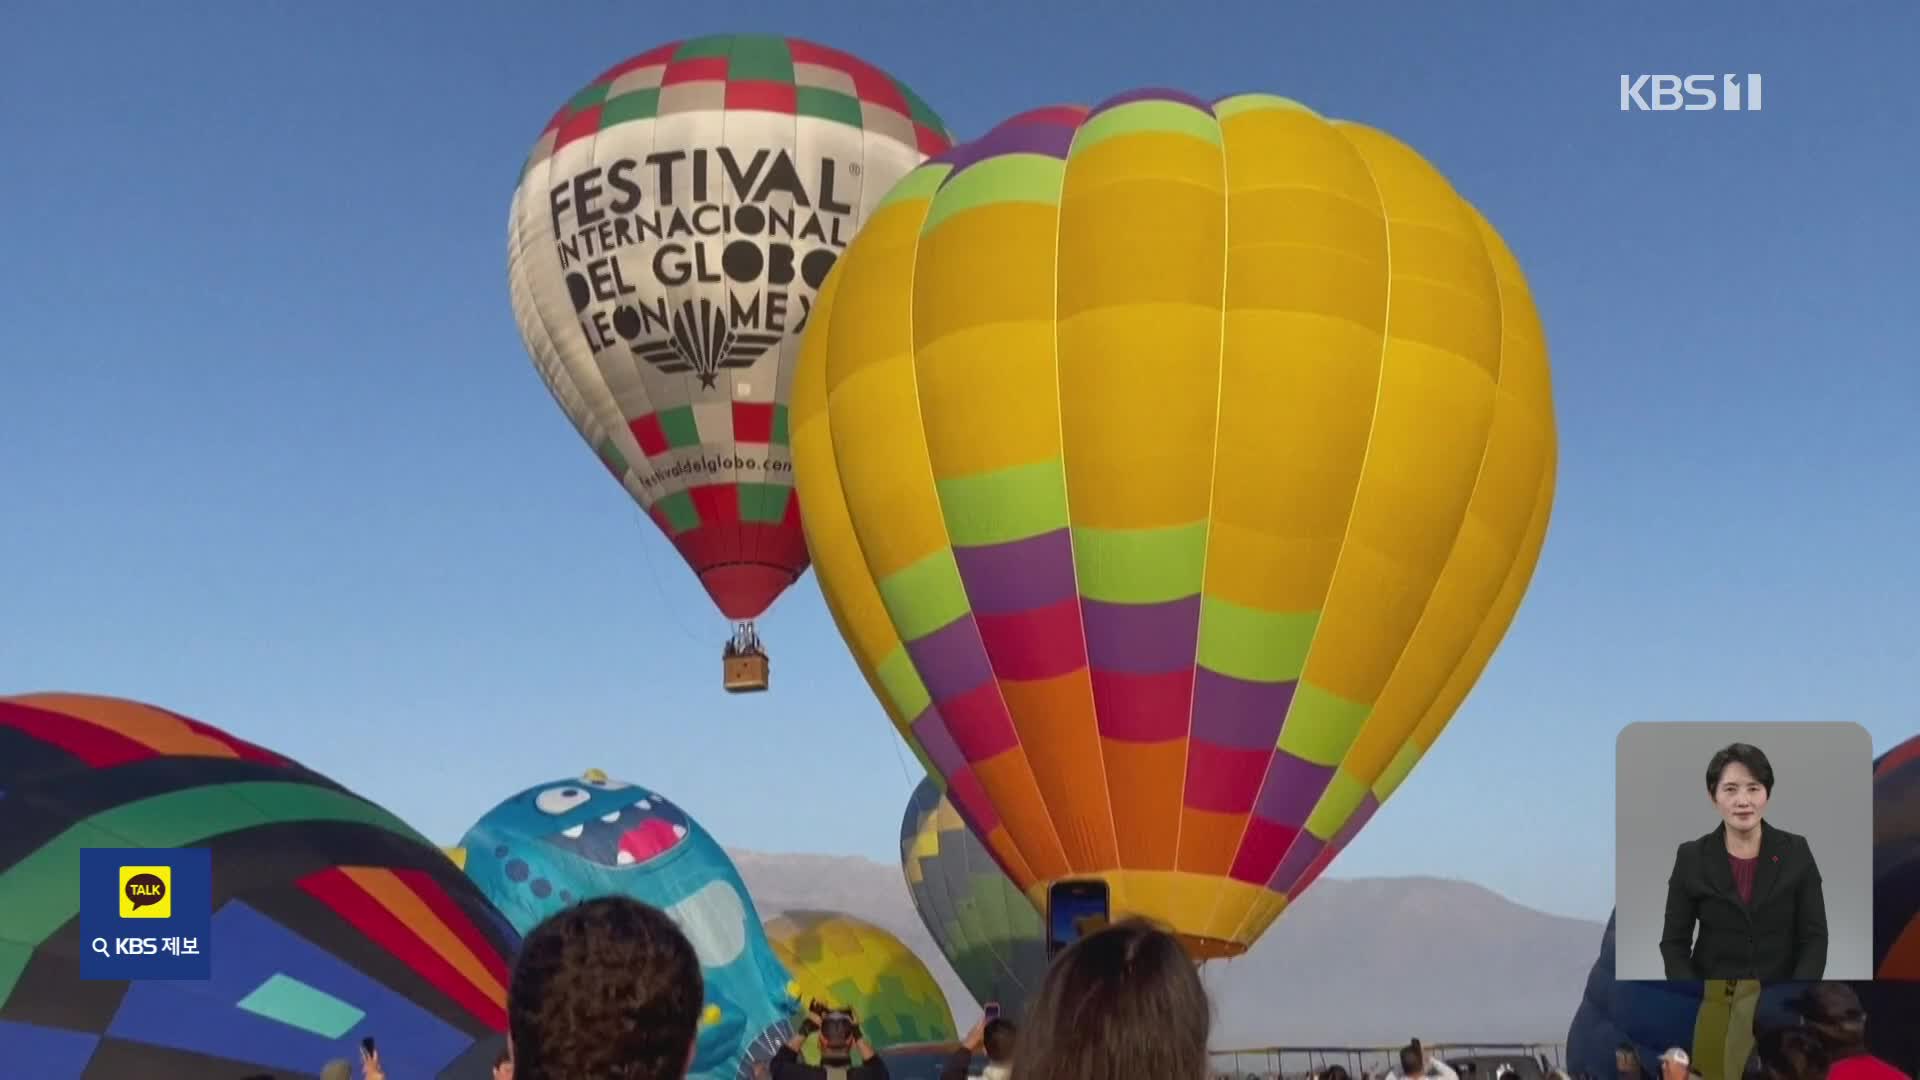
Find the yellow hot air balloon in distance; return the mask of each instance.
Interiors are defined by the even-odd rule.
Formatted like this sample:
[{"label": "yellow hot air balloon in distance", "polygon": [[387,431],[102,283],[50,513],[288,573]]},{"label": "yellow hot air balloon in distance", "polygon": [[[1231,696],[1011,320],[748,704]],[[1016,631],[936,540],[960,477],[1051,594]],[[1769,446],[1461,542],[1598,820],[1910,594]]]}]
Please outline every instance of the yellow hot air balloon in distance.
[{"label": "yellow hot air balloon in distance", "polygon": [[1039,108],[922,165],[896,186],[828,278],[803,342],[793,395],[795,468],[807,541],[830,610],[876,696],[975,830],[1037,905],[1052,882],[1097,876],[1109,883],[1115,915],[1144,914],[1173,927],[1200,959],[1243,953],[1397,788],[1459,707],[1511,623],[1543,548],[1558,453],[1545,339],[1523,274],[1500,237],[1428,162],[1388,135],[1267,95],[1207,101],[1154,89],[1088,107]]}]

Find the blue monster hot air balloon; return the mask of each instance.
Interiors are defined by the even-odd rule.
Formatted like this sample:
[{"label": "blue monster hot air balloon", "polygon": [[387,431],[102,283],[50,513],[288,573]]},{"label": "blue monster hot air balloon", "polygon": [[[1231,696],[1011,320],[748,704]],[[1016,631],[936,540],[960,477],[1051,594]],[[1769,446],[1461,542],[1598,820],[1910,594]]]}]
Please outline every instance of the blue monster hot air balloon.
[{"label": "blue monster hot air balloon", "polygon": [[789,1021],[799,1008],[790,976],[772,949],[743,881],[724,851],[696,821],[657,792],[590,770],[581,776],[540,784],[513,795],[484,815],[449,853],[523,935],[548,916],[579,900],[612,895],[629,896],[661,909],[679,924],[699,954],[706,986],[706,1003],[690,1078],[694,1080],[744,1080],[793,1032]]}]

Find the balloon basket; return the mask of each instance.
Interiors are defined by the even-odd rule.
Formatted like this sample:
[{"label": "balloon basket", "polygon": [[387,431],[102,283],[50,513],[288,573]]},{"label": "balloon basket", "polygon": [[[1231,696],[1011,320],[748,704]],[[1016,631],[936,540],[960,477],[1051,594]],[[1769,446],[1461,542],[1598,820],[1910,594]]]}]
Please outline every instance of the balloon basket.
[{"label": "balloon basket", "polygon": [[770,660],[762,653],[727,656],[723,661],[723,688],[730,693],[745,693],[767,691],[769,684]]}]

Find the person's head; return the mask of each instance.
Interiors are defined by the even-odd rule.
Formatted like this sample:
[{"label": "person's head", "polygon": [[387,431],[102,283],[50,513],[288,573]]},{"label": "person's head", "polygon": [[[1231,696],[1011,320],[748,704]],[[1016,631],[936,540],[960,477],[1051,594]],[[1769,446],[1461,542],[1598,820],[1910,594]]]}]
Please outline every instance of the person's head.
[{"label": "person's head", "polygon": [[1423,1075],[1426,1067],[1423,1050],[1416,1039],[1402,1048],[1399,1053],[1400,1075],[1410,1077]]},{"label": "person's head", "polygon": [[1827,981],[1814,984],[1789,1003],[1790,1008],[1800,1016],[1807,1028],[1815,1034],[1828,1051],[1854,1051],[1864,1047],[1867,1016],[1855,991],[1845,983]]},{"label": "person's head", "polygon": [[1327,1067],[1322,1074],[1322,1080],[1350,1080],[1350,1075],[1344,1067],[1338,1064],[1334,1064]]},{"label": "person's head", "polygon": [[1748,834],[1759,828],[1775,781],[1773,770],[1765,754],[1755,746],[1743,743],[1734,743],[1715,753],[1709,763],[1705,778],[1708,792],[1728,831]]},{"label": "person's head", "polygon": [[1002,1018],[996,1018],[985,1025],[982,1032],[982,1044],[989,1061],[995,1064],[1010,1064],[1014,1055],[1017,1029],[1012,1021]]},{"label": "person's head", "polygon": [[1615,1052],[1616,1072],[1622,1074],[1628,1074],[1637,1075],[1642,1071],[1637,1048],[1631,1042],[1624,1042],[1617,1047]]},{"label": "person's head", "polygon": [[1764,1076],[1771,1080],[1818,1080],[1826,1074],[1830,1058],[1815,1032],[1804,1027],[1773,1027],[1761,1033],[1756,1040],[1755,1053]]},{"label": "person's head", "polygon": [[503,1048],[496,1056],[491,1067],[490,1080],[513,1080],[513,1065],[510,1052]]},{"label": "person's head", "polygon": [[824,1064],[837,1065],[850,1062],[856,1040],[857,1025],[852,1013],[841,1009],[829,1009],[819,1017],[820,1028],[818,1036],[821,1059]]},{"label": "person's head", "polygon": [[1662,1080],[1685,1080],[1689,1072],[1691,1064],[1690,1056],[1686,1050],[1676,1046],[1665,1051],[1660,1058],[1660,1069]]},{"label": "person's head", "polygon": [[1019,1032],[1014,1068],[1022,1080],[1084,1080],[1121,1075],[1154,1077],[1158,1080],[1202,1080],[1209,1075],[1208,1041],[1212,1012],[1193,960],[1174,936],[1141,919],[1126,919],[1081,938],[1054,959]]},{"label": "person's head", "polygon": [[585,1076],[640,1080],[676,1080],[684,1076],[692,1055],[703,1003],[704,984],[696,952],[674,922],[657,909],[627,897],[605,897],[582,902],[550,916],[525,937],[513,970],[508,1007],[515,1080],[565,1080]]},{"label": "person's head", "polygon": [[352,1065],[344,1059],[335,1059],[326,1063],[320,1071],[320,1080],[352,1080]]}]

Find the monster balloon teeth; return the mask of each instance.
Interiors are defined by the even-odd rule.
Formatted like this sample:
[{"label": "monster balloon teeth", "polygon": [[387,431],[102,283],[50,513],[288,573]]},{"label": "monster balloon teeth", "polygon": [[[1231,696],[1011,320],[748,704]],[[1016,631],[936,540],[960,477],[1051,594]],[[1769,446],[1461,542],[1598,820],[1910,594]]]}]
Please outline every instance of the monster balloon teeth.
[{"label": "monster balloon teeth", "polygon": [[625,868],[648,862],[674,850],[687,834],[686,817],[670,803],[654,795],[629,801],[624,799],[607,810],[610,801],[604,793],[596,797],[574,796],[578,789],[558,788],[540,796],[547,801],[541,811],[558,818],[553,824],[569,823],[545,837],[548,843],[601,866]]}]

